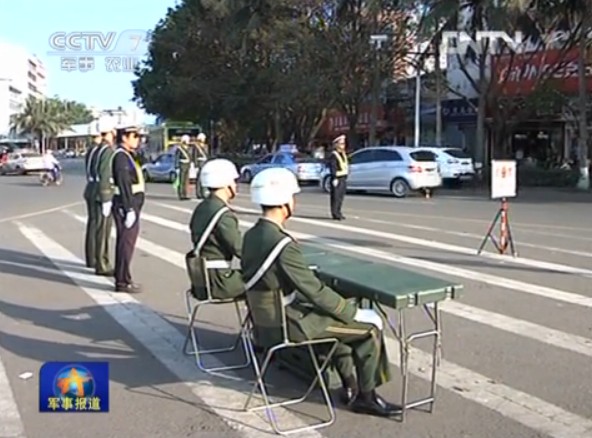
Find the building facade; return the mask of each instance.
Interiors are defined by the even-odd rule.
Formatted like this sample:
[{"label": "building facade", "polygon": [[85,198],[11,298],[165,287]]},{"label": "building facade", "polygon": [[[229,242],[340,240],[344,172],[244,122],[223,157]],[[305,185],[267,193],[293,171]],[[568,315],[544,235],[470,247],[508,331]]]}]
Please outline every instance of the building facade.
[{"label": "building facade", "polygon": [[0,41],[0,135],[8,135],[10,130],[10,119],[12,115],[20,112],[26,100],[30,95],[40,99],[47,95],[47,75],[43,62],[22,47]]}]

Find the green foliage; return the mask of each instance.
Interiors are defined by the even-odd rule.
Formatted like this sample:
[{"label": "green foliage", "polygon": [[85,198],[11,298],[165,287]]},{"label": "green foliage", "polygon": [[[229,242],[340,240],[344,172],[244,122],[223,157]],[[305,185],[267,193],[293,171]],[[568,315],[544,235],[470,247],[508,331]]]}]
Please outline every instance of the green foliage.
[{"label": "green foliage", "polygon": [[518,187],[575,187],[579,178],[579,173],[577,170],[547,169],[522,167],[518,169]]}]

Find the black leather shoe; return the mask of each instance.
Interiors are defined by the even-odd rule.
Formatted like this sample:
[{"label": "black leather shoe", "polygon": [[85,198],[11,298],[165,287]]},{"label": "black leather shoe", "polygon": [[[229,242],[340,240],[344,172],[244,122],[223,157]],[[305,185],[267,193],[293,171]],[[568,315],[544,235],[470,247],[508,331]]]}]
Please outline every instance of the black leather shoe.
[{"label": "black leather shoe", "polygon": [[115,287],[115,291],[118,292],[133,294],[142,292],[141,287],[140,285],[136,284],[117,284]]},{"label": "black leather shoe", "polygon": [[342,218],[338,216],[333,216],[332,219],[335,220],[339,221],[343,219]]},{"label": "black leather shoe", "polygon": [[383,417],[386,417],[400,414],[401,410],[399,406],[387,402],[374,391],[367,393],[360,393],[351,405],[352,411],[359,413]]},{"label": "black leather shoe", "polygon": [[343,215],[340,215],[339,219],[340,217],[340,220],[344,220],[347,218]]},{"label": "black leather shoe", "polygon": [[341,391],[339,398],[342,403],[347,406],[351,406],[352,404],[355,400],[357,396],[358,391],[357,388],[348,387],[344,387]]}]

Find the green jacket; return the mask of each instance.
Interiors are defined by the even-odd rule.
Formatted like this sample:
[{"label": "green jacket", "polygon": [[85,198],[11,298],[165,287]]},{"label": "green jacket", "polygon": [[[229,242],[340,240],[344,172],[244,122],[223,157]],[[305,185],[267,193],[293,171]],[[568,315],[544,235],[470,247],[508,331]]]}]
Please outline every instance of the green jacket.
[{"label": "green jacket", "polygon": [[96,195],[97,184],[94,180],[94,176],[91,164],[95,156],[99,146],[100,145],[94,144],[88,148],[85,154],[84,160],[85,166],[85,171],[86,183],[85,188],[83,193],[83,197],[91,203]]},{"label": "green jacket", "polygon": [[[241,258],[242,237],[240,232],[236,215],[230,209],[221,216],[202,247],[199,255],[209,260],[220,260],[231,262],[234,257]],[[209,275],[213,298],[223,299],[238,297],[244,293],[244,285],[239,271],[231,268],[211,269]],[[190,225],[191,237],[194,249],[213,218],[219,210],[227,206],[222,200],[214,196],[210,196],[196,207],[191,218]],[[206,295],[203,280],[203,273],[194,264],[194,268],[188,268],[194,292],[198,298],[205,299]]]},{"label": "green jacket", "polygon": [[181,165],[189,167],[191,162],[191,157],[190,152],[186,146],[181,144],[177,148],[175,152],[175,161],[174,165],[175,169],[180,169]]},{"label": "green jacket", "polygon": [[[284,248],[274,262],[262,277],[247,293],[247,299],[255,325],[256,342],[263,347],[268,347],[281,341],[281,317],[276,304],[276,291],[281,291],[284,297],[296,291],[297,297],[295,301],[286,306],[287,323],[290,340],[297,341],[316,338],[330,325],[336,320],[346,323],[352,322],[357,309],[355,302],[344,298],[332,289],[321,282],[309,267],[296,241],[292,240]],[[278,225],[262,217],[255,226],[245,233],[241,263],[243,279],[246,283],[251,279],[278,242],[289,235]]]},{"label": "green jacket", "polygon": [[202,167],[205,162],[208,158],[208,154],[207,152],[208,148],[206,144],[203,144],[203,146],[197,144],[193,146],[192,151],[192,162],[198,167]]},{"label": "green jacket", "polygon": [[102,143],[97,154],[98,159],[95,167],[97,176],[99,180],[96,200],[102,202],[107,202],[112,201],[114,193],[114,187],[112,173],[111,158],[114,152],[114,147],[104,143]]}]

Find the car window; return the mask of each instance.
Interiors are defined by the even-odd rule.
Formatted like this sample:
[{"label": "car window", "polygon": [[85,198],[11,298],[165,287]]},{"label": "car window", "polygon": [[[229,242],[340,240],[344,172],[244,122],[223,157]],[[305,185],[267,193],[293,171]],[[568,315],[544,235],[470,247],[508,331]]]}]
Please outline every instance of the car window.
[{"label": "car window", "polygon": [[455,148],[451,148],[449,149],[445,149],[443,152],[455,158],[459,158],[464,159],[471,158],[470,156],[461,149]]},{"label": "car window", "polygon": [[372,150],[361,150],[363,151],[355,152],[350,158],[350,163],[353,164],[358,164],[367,163],[371,161],[373,161],[374,151]]},{"label": "car window", "polygon": [[271,163],[273,156],[274,155],[270,155],[272,154],[266,156],[257,162],[259,164],[267,164]]},{"label": "car window", "polygon": [[40,158],[41,156],[40,154],[32,153],[23,153],[22,156],[24,158]]},{"label": "car window", "polygon": [[295,162],[299,164],[304,163],[319,163],[323,160],[321,160],[310,155],[309,155],[302,153],[292,153],[294,154],[290,154],[290,159],[291,158],[293,162]]},{"label": "car window", "polygon": [[167,155],[163,155],[161,158],[163,159],[161,160],[163,163],[167,163],[172,161],[173,159],[172,155],[168,154]]},{"label": "car window", "polygon": [[382,162],[387,161],[402,161],[402,158],[398,151],[390,150],[376,150],[374,156],[374,161],[378,161]]},{"label": "car window", "polygon": [[435,161],[437,160],[436,156],[433,152],[425,150],[420,150],[422,151],[415,151],[410,153],[410,157],[414,160],[420,162],[426,162]]},{"label": "car window", "polygon": [[288,158],[285,154],[277,154],[273,159],[273,163],[278,164],[287,164],[290,162]]}]

